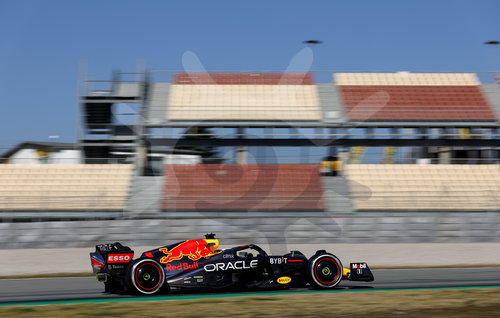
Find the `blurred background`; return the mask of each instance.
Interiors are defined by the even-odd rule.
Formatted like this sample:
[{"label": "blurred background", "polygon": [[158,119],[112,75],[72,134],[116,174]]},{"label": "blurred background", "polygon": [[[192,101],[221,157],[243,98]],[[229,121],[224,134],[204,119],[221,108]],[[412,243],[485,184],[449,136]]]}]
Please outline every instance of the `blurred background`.
[{"label": "blurred background", "polygon": [[[75,3],[26,1],[1,5],[0,82],[0,249],[6,250],[50,248],[54,253],[63,248],[91,249],[95,244],[118,241],[131,246],[157,246],[214,232],[225,246],[246,243],[262,243],[277,254],[296,246],[312,251],[319,245],[339,247],[340,254],[350,255],[353,246],[364,246],[368,261],[377,264],[423,265],[500,264],[500,254],[491,251],[500,241],[500,125],[500,67],[498,3],[494,1],[346,2],[254,2],[250,5],[229,2],[147,3],[120,1]],[[475,258],[463,259],[464,248],[476,252]],[[448,253],[435,255],[437,246]],[[76,266],[63,271],[81,271]]]}]

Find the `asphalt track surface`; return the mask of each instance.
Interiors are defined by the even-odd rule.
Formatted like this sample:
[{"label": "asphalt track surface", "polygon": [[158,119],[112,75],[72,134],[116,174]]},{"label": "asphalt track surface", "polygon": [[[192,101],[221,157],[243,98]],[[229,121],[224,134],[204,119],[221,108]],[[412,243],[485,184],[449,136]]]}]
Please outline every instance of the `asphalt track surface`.
[{"label": "asphalt track surface", "polygon": [[[344,281],[336,288],[362,290],[428,288],[487,286],[500,286],[500,267],[493,268],[469,268],[407,269],[373,270],[375,281],[370,283]],[[103,283],[98,282],[94,277],[70,277],[68,278],[6,279],[0,279],[0,304],[23,302],[71,300],[106,299],[132,297],[130,296],[116,295],[103,293],[104,287]],[[202,297],[203,293],[190,292],[189,295],[198,294]],[[305,289],[295,289],[292,291],[303,290],[309,290]],[[284,294],[290,290],[282,290]],[[177,292],[171,295],[179,295]]]}]

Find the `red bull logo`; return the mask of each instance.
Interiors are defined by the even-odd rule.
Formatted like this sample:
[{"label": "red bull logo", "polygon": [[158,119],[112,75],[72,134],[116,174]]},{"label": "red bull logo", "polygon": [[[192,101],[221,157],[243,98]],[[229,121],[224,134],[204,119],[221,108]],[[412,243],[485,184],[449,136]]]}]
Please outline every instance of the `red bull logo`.
[{"label": "red bull logo", "polygon": [[206,257],[215,254],[215,250],[218,246],[218,241],[214,239],[207,240],[203,239],[198,239],[194,240],[189,240],[185,242],[181,243],[169,250],[166,248],[160,248],[160,251],[167,255],[162,257],[160,261],[162,263],[167,263],[171,262],[175,260],[179,260],[186,256],[193,261],[196,261],[203,257]]},{"label": "red bull logo", "polygon": [[177,264],[179,265],[166,264],[166,268],[164,268],[168,271],[188,270],[199,268],[198,262],[194,262],[193,264],[183,263]]}]

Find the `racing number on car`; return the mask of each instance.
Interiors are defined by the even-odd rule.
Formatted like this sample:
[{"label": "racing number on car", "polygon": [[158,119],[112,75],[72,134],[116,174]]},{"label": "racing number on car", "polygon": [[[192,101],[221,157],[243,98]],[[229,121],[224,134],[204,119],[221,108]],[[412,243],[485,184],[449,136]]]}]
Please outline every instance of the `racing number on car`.
[{"label": "racing number on car", "polygon": [[286,264],[287,262],[287,258],[286,258],[280,257],[282,258],[270,258],[269,260],[270,264],[274,265],[275,264]]}]

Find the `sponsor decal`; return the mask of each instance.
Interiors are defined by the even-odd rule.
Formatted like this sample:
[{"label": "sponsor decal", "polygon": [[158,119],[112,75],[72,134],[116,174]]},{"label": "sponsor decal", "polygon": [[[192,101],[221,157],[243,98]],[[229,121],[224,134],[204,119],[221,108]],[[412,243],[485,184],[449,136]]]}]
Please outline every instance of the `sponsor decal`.
[{"label": "sponsor decal", "polygon": [[189,240],[179,244],[170,250],[166,248],[159,248],[160,251],[167,255],[161,258],[160,263],[167,263],[171,262],[175,260],[179,260],[186,256],[193,261],[196,261],[203,257],[209,256],[213,254],[207,246],[206,247],[207,242],[202,239],[198,239],[194,240]]},{"label": "sponsor decal", "polygon": [[91,258],[92,266],[95,268],[100,268],[104,267],[105,263],[104,259],[99,255],[92,255]]},{"label": "sponsor decal", "polygon": [[279,257],[281,258],[270,258],[269,260],[270,264],[286,264],[288,260],[286,259],[288,258]]},{"label": "sponsor decal", "polygon": [[112,270],[116,269],[120,270],[125,268],[126,267],[126,263],[123,263],[119,264],[115,264],[117,265],[110,264],[108,265],[108,269]]},{"label": "sponsor decal", "polygon": [[134,254],[132,253],[126,253],[124,254],[108,254],[107,263],[127,263],[132,260]]},{"label": "sponsor decal", "polygon": [[171,271],[186,270],[195,269],[199,267],[198,262],[195,262],[191,264],[187,263],[181,263],[177,265],[170,264],[166,264],[166,268],[165,266],[166,271]]},{"label": "sponsor decal", "polygon": [[271,257],[269,260],[270,264],[287,264],[289,262],[303,262],[303,260],[299,259],[290,259],[283,257],[279,258],[275,258]]},{"label": "sponsor decal", "polygon": [[97,245],[97,246],[101,251],[108,252],[112,251],[114,248],[114,244],[109,243],[107,244],[101,244]]},{"label": "sponsor decal", "polygon": [[232,258],[236,257],[232,254],[223,254],[223,258],[226,258],[224,259],[228,258]]},{"label": "sponsor decal", "polygon": [[280,284],[284,284],[282,285],[290,283],[292,279],[289,277],[285,276],[283,277],[279,277],[277,280],[277,282]]},{"label": "sponsor decal", "polygon": [[258,260],[254,260],[248,261],[241,260],[241,261],[230,262],[224,263],[220,263],[208,264],[204,266],[204,270],[208,272],[219,271],[234,270],[249,269],[256,268],[258,264]]},{"label": "sponsor decal", "polygon": [[289,259],[288,262],[303,262],[303,260],[299,259]]},{"label": "sponsor decal", "polygon": [[367,268],[367,267],[366,263],[356,264],[357,263],[352,263],[351,266],[352,269],[363,269]]}]

